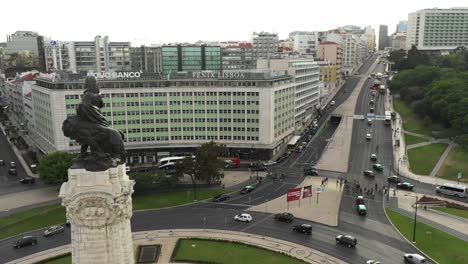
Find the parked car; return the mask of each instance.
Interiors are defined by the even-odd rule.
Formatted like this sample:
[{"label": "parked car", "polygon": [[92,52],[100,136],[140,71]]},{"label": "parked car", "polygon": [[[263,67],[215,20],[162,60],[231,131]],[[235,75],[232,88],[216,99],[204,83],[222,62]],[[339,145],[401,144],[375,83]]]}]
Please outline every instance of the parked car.
[{"label": "parked car", "polygon": [[355,237],[348,235],[340,235],[336,236],[336,243],[345,245],[349,247],[355,247],[357,244],[357,239]]},{"label": "parked car", "polygon": [[359,215],[366,215],[367,211],[366,206],[363,204],[358,204],[357,207],[357,211]]},{"label": "parked car", "polygon": [[330,103],[330,107],[331,106],[335,105],[335,101],[332,100]]},{"label": "parked car", "polygon": [[400,183],[401,181],[401,179],[397,176],[391,176],[387,178],[387,181],[393,183]]},{"label": "parked car", "polygon": [[4,160],[0,160],[0,166],[4,166],[5,165],[5,161]]},{"label": "parked car", "polygon": [[56,225],[58,226],[52,226],[45,230],[43,234],[46,237],[51,236],[56,234],[61,233],[64,231],[64,227],[60,225]]},{"label": "parked car", "polygon": [[296,225],[293,227],[293,231],[305,234],[310,235],[312,231],[312,226],[307,224],[302,224],[300,225]]},{"label": "parked car", "polygon": [[16,163],[13,161],[11,161],[10,164],[10,168],[16,168]]},{"label": "parked car", "polygon": [[397,188],[399,189],[403,189],[407,190],[412,191],[414,187],[414,185],[408,182],[401,182],[403,183],[399,182],[401,183],[397,183]]},{"label": "parked car", "polygon": [[34,184],[35,182],[35,178],[31,177],[27,177],[20,179],[20,182],[23,184]]},{"label": "parked car", "polygon": [[245,194],[251,192],[255,189],[255,187],[251,185],[248,185],[244,187],[240,192],[241,194]]},{"label": "parked car", "polygon": [[226,194],[222,194],[215,196],[212,201],[215,202],[220,202],[225,201],[231,198],[230,197],[230,196]]},{"label": "parked car", "polygon": [[364,176],[374,177],[375,175],[373,171],[371,170],[367,170],[365,171],[364,172]]},{"label": "parked car", "polygon": [[36,237],[32,236],[25,236],[17,240],[13,246],[14,248],[18,249],[22,247],[33,245],[37,244],[37,240]]},{"label": "parked car", "polygon": [[234,220],[242,222],[250,222],[252,221],[252,217],[251,215],[246,213],[241,213],[243,214],[239,214],[234,216]]},{"label": "parked car", "polygon": [[278,163],[275,161],[270,160],[268,161],[263,163],[262,165],[266,167],[275,165]]},{"label": "parked car", "polygon": [[290,213],[285,212],[283,213],[276,214],[275,213],[274,218],[276,221],[287,222],[289,223],[293,221],[294,219],[294,215]]},{"label": "parked car", "polygon": [[405,254],[404,256],[404,260],[409,263],[414,264],[422,264],[427,263],[426,260],[426,258],[418,254]]},{"label": "parked car", "polygon": [[373,164],[373,169],[377,171],[383,171],[383,166],[380,164]]},{"label": "parked car", "polygon": [[370,133],[367,133],[366,136],[366,140],[371,140],[372,136]]},{"label": "parked car", "polygon": [[377,161],[377,155],[375,154],[371,154],[370,159],[373,161]]},{"label": "parked car", "polygon": [[16,168],[10,168],[8,171],[9,174],[12,175],[17,175],[17,171]]}]

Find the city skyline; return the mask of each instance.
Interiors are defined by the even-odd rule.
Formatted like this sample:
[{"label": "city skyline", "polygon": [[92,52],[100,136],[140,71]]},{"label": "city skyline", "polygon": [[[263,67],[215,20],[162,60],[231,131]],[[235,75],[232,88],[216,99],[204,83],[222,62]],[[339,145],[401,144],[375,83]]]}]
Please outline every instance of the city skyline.
[{"label": "city skyline", "polygon": [[[178,1],[165,2],[155,5],[145,1],[135,1],[129,6],[127,2],[117,1],[111,7],[106,3],[86,1],[73,9],[73,13],[62,12],[63,3],[53,0],[46,6],[41,6],[29,9],[22,9],[23,15],[19,20],[16,12],[5,12],[0,35],[0,42],[6,42],[6,36],[20,30],[35,31],[48,38],[65,41],[91,41],[96,35],[109,36],[112,41],[130,41],[133,46],[180,42],[213,41],[226,41],[231,40],[250,41],[251,33],[263,31],[278,33],[281,40],[287,38],[289,32],[298,30],[309,31],[324,31],[347,25],[370,26],[378,33],[379,24],[388,25],[389,34],[393,33],[398,21],[407,20],[409,13],[428,8],[447,8],[464,6],[465,2],[456,0],[440,2],[436,1],[412,2],[394,1],[391,6],[384,6],[381,11],[374,7],[380,7],[373,1],[363,1],[359,7],[350,2],[338,1],[341,8],[337,9],[337,1],[313,6],[307,1],[297,1],[294,6],[283,6],[278,2],[266,6],[261,3],[253,3],[242,0],[233,5],[225,6],[216,1],[206,0],[196,2]],[[9,2],[4,4],[5,10],[11,10],[17,7]],[[67,15],[65,21],[57,21],[59,12]],[[38,14],[53,14],[47,19],[37,19]],[[85,20],[80,18],[86,11],[90,13]],[[119,20],[116,14],[127,16]],[[6,21],[15,21],[15,23],[6,23]],[[112,19],[112,23],[104,22]]]}]

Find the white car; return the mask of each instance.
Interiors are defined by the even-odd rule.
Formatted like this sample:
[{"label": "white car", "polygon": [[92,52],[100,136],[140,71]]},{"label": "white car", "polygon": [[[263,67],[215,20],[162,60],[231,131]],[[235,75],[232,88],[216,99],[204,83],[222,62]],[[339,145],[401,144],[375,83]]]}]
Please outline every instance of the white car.
[{"label": "white car", "polygon": [[242,222],[251,222],[252,220],[252,216],[250,214],[242,213],[243,214],[236,215],[234,216],[234,220]]},{"label": "white car", "polygon": [[331,106],[335,105],[335,101],[331,101],[330,104]]},{"label": "white car", "polygon": [[44,231],[43,235],[47,237],[47,236],[51,236],[56,234],[61,233],[64,231],[64,227],[60,225],[56,225],[58,226],[52,226],[48,228],[48,229]]},{"label": "white car", "polygon": [[367,263],[365,264],[381,264],[381,262],[379,261],[373,260],[369,260],[365,262]]},{"label": "white car", "polygon": [[367,133],[366,136],[366,140],[371,140],[371,136],[372,137],[370,133]]},{"label": "white car", "polygon": [[275,161],[270,160],[268,161],[263,163],[263,166],[267,167],[268,166],[276,165],[278,163]]},{"label": "white car", "polygon": [[405,254],[404,256],[404,260],[409,263],[414,264],[422,264],[427,263],[425,258],[422,256],[418,254]]},{"label": "white car", "polygon": [[318,120],[316,119],[314,119],[312,123],[313,123],[313,125],[317,124]]}]

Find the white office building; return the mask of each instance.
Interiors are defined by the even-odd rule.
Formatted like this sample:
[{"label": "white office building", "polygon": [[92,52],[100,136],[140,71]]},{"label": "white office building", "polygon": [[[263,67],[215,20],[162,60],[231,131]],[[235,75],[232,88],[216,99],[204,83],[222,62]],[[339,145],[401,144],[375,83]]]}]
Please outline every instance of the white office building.
[{"label": "white office building", "polygon": [[436,8],[432,9],[424,9],[409,14],[408,17],[406,41],[406,49],[409,50],[414,45],[420,50],[437,51],[446,52],[461,46],[468,47],[468,8],[457,8],[443,9]]},{"label": "white office building", "polygon": [[296,31],[289,33],[290,40],[291,38],[293,42],[293,50],[301,54],[310,54],[314,56],[316,56],[317,46],[318,48],[319,43],[318,36],[318,32]]}]

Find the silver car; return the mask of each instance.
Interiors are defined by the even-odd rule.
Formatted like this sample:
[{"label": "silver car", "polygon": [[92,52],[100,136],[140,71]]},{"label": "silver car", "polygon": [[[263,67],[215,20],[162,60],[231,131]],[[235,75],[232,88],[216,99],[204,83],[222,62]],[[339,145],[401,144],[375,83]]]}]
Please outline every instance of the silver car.
[{"label": "silver car", "polygon": [[52,226],[48,228],[48,229],[44,231],[44,236],[46,237],[51,236],[56,234],[61,233],[64,231],[64,227],[60,225],[56,225],[58,226]]}]

